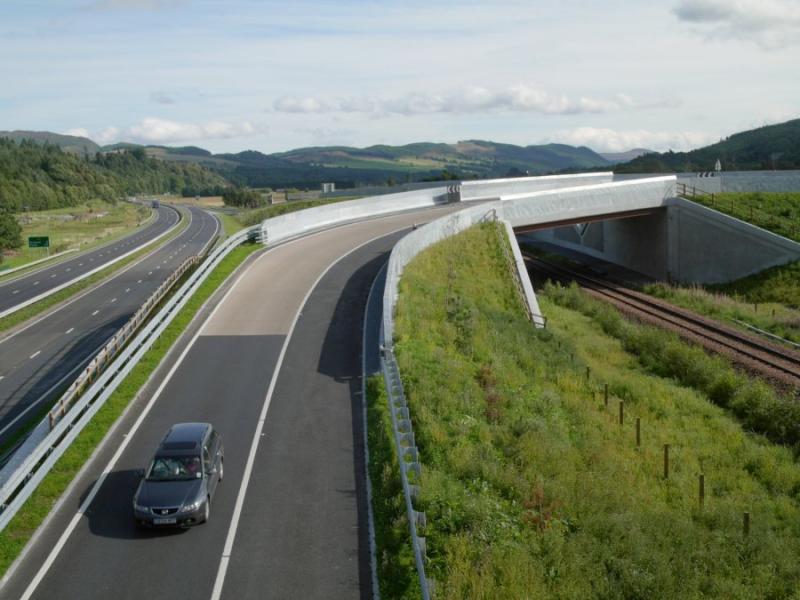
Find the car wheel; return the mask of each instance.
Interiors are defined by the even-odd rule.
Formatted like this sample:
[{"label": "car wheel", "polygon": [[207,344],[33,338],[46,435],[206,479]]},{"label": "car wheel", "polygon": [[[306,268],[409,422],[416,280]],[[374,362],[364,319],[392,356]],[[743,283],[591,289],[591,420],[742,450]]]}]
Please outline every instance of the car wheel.
[{"label": "car wheel", "polygon": [[210,497],[207,497],[207,498],[204,509],[204,515],[203,522],[208,522],[208,521],[210,517]]},{"label": "car wheel", "polygon": [[224,460],[221,459],[220,462],[218,476],[218,480],[221,481],[223,480],[224,470]]}]

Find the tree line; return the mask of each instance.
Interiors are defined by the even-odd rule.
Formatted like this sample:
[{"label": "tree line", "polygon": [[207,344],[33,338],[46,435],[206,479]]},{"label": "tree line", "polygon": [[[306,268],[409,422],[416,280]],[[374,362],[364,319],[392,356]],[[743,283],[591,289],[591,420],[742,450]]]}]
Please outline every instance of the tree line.
[{"label": "tree line", "polygon": [[64,151],[57,146],[25,140],[21,142],[0,138],[0,209],[13,213],[30,210],[42,210],[74,206],[93,199],[112,201],[127,195],[151,193],[167,193],[191,195],[220,195],[229,184],[223,177],[199,165],[167,162],[148,157],[143,149],[137,148],[92,156],[82,156]]}]

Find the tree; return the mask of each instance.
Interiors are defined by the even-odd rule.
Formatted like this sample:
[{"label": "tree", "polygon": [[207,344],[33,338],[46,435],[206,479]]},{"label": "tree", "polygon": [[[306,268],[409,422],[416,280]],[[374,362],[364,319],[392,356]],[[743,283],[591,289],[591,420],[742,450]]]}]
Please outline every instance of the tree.
[{"label": "tree", "polygon": [[2,251],[9,249],[20,247],[23,242],[21,233],[22,229],[14,216],[11,212],[4,210],[0,210],[0,262],[2,262]]}]

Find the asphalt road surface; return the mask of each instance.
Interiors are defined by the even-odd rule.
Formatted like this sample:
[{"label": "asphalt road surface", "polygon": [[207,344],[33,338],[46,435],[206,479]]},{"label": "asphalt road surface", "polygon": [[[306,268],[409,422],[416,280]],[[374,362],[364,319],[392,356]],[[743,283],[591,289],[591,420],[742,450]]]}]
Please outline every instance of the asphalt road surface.
[{"label": "asphalt road surface", "polygon": [[220,225],[215,217],[199,209],[191,208],[191,221],[186,229],[172,240],[134,265],[113,276],[109,280],[72,300],[64,306],[0,341],[0,443],[7,439],[33,414],[65,388],[117,330],[124,324],[156,289],[187,257],[197,254],[217,233]]},{"label": "asphalt road surface", "polygon": [[177,224],[179,218],[175,209],[163,205],[158,209],[156,220],[148,226],[128,236],[90,251],[79,254],[50,266],[39,269],[29,274],[0,283],[0,313],[38,296],[51,289],[65,284],[137,248],[145,245]]},{"label": "asphalt road surface", "polygon": [[[2,598],[194,598],[369,598],[371,594],[361,422],[361,366],[362,322],[368,290],[393,245],[413,224],[439,216],[450,207],[377,219],[319,233],[270,249],[254,259],[202,325],[185,335],[112,432],[0,588]],[[169,425],[183,421],[209,421],[222,433],[225,445],[225,478],[215,496],[209,523],[184,531],[139,531],[133,524],[131,502],[137,483],[136,470],[145,467]]]}]

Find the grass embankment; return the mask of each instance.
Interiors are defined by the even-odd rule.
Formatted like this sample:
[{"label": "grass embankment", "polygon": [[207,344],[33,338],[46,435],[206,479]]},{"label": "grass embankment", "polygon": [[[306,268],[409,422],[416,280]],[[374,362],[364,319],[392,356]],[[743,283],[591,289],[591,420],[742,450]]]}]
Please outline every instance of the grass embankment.
[{"label": "grass embankment", "polygon": [[103,438],[153,372],[203,304],[236,268],[252,253],[260,249],[261,245],[243,245],[231,252],[217,267],[192,297],[178,315],[159,337],[140,362],[124,380],[56,464],[19,512],[0,535],[0,576],[7,570]]},{"label": "grass embankment", "polygon": [[[397,314],[397,349],[423,466],[419,507],[427,513],[428,574],[435,579],[437,598],[582,598],[791,597],[800,582],[800,505],[800,472],[790,450],[744,431],[734,417],[708,400],[714,394],[759,412],[762,388],[752,383],[753,393],[724,392],[728,376],[709,376],[716,386],[686,378],[680,381],[654,375],[664,358],[691,364],[699,356],[680,343],[641,362],[621,341],[608,334],[595,319],[541,296],[549,329],[537,332],[526,319],[491,224],[472,229],[421,254],[404,272]],[[671,444],[669,478],[663,478],[663,444]],[[705,508],[698,507],[698,474],[705,473]],[[742,535],[743,512],[750,511],[753,526],[748,536]],[[641,333],[644,343],[662,345],[657,331]],[[641,418],[642,445],[636,448],[634,421]],[[625,425],[617,423],[620,401],[624,401]],[[601,391],[608,383],[610,403],[605,407]],[[394,522],[398,536],[403,522]]]},{"label": "grass embankment", "polygon": [[713,200],[710,195],[697,196],[692,200],[767,230],[796,241],[800,241],[800,193],[794,192],[786,193],[748,192],[746,193],[727,193],[715,194]]},{"label": "grass embankment", "polygon": [[23,212],[17,217],[22,227],[22,236],[25,243],[22,247],[5,256],[2,262],[2,270],[18,267],[45,257],[47,254],[44,248],[27,248],[27,238],[31,236],[50,236],[50,254],[54,254],[70,249],[84,251],[126,235],[147,220],[151,213],[150,208],[125,202],[119,202],[115,204],[97,200],[74,207],[42,211]]},{"label": "grass embankment", "polygon": [[124,259],[117,262],[112,265],[53,294],[0,319],[0,333],[7,331],[28,320],[67,300],[73,296],[107,278],[161,246],[166,244],[177,236],[189,226],[189,220],[184,218],[168,235],[147,245]]}]

